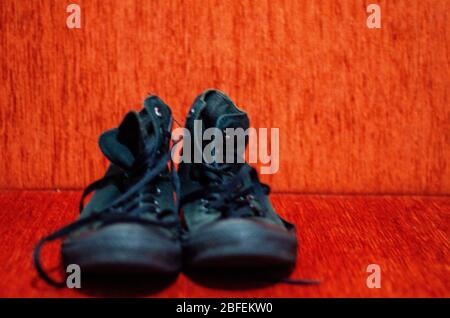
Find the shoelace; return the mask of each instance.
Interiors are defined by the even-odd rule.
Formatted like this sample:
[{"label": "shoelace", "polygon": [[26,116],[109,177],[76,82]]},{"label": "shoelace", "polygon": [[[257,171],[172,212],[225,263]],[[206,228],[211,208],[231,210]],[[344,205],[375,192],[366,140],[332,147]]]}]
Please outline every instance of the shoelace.
[{"label": "shoelace", "polygon": [[[225,169],[219,169],[208,166],[202,166],[202,175],[196,178],[206,179],[208,184],[208,193],[205,198],[205,191],[202,189],[192,192],[182,197],[181,202],[182,205],[186,203],[200,199],[209,201],[207,207],[211,209],[215,209],[222,212],[224,217],[229,217],[234,216],[238,217],[249,216],[264,216],[264,210],[258,204],[256,198],[262,195],[267,195],[270,191],[270,187],[256,180],[251,180],[251,182],[245,182],[249,174],[255,174],[255,170],[248,165],[244,165],[235,172]],[[224,181],[223,175],[229,178]]]},{"label": "shoelace", "polygon": [[[158,156],[154,155],[150,156],[143,156],[139,165],[141,167],[149,164],[147,170],[140,180],[133,185],[124,193],[115,200],[106,208],[100,211],[93,211],[88,217],[80,219],[66,226],[43,238],[38,242],[34,250],[33,255],[34,265],[40,277],[49,284],[58,287],[65,287],[65,281],[58,281],[50,277],[43,268],[40,258],[41,250],[44,244],[64,237],[83,227],[100,221],[103,225],[118,222],[135,222],[145,224],[164,226],[168,227],[173,226],[180,226],[178,220],[171,221],[151,220],[145,219],[139,216],[143,212],[148,211],[148,207],[142,206],[132,210],[133,216],[124,209],[119,209],[145,186],[167,169],[167,162],[170,162],[171,179],[175,190],[175,208],[177,212],[179,205],[180,183],[179,178],[169,151],[163,155]],[[92,183],[84,191],[80,203],[80,214],[84,207],[84,200],[89,194],[97,189],[102,187],[113,180],[122,176],[117,175],[107,176]],[[172,147],[182,140],[180,139],[173,143]]]}]

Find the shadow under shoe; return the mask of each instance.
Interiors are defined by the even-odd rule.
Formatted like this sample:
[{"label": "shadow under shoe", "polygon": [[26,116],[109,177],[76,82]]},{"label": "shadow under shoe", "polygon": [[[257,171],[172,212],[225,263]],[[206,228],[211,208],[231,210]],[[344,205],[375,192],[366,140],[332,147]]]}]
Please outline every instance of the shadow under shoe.
[{"label": "shadow under shoe", "polygon": [[284,266],[271,266],[266,268],[238,267],[209,268],[198,269],[200,268],[195,268],[185,271],[186,275],[198,284],[211,288],[230,290],[246,290],[260,288],[272,285],[280,282],[291,274],[294,268],[292,266],[288,267]]},{"label": "shadow under shoe", "polygon": [[176,279],[177,275],[161,276],[144,273],[134,272],[136,273],[122,272],[114,274],[113,272],[103,273],[89,273],[82,277],[82,288],[78,290],[81,293],[89,296],[100,297],[140,297],[155,294],[165,289],[173,283]]}]

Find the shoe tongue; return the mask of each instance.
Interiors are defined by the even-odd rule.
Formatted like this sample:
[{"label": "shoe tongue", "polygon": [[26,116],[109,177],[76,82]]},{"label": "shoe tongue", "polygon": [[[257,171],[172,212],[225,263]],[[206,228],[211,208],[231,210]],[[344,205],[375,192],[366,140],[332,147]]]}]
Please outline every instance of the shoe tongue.
[{"label": "shoe tongue", "polygon": [[206,94],[205,98],[207,101],[207,105],[204,105],[208,108],[204,109],[205,115],[206,126],[212,127],[216,127],[222,130],[229,128],[242,128],[246,131],[249,127],[249,121],[246,113],[238,109],[232,101],[224,94],[218,91],[212,90]]},{"label": "shoe tongue", "polygon": [[135,111],[131,111],[127,113],[120,125],[116,128],[107,131],[100,136],[99,143],[100,148],[104,155],[114,164],[125,170],[131,169],[138,159],[142,156],[148,156],[159,150],[164,146],[168,150],[168,144],[164,145],[164,131],[170,131],[172,126],[172,118],[170,110],[157,96],[150,96],[145,99],[143,108],[139,113]]},{"label": "shoe tongue", "polygon": [[224,131],[228,128],[234,128],[232,129],[241,128],[245,131],[249,128],[249,123],[247,115],[244,113],[227,113],[229,114],[224,114],[218,117],[217,122],[216,120],[215,127],[216,127],[221,130]]},{"label": "shoe tongue", "polygon": [[114,164],[125,170],[129,170],[133,165],[136,159],[142,151],[143,145],[144,143],[138,113],[132,111],[127,114],[118,128],[115,128],[105,132],[100,136],[99,143],[100,148],[104,155]]},{"label": "shoe tongue", "polygon": [[[223,132],[223,157],[224,163],[212,163],[213,166],[217,168],[224,168],[233,169],[240,167],[241,163],[238,163],[237,158],[244,158],[245,153],[245,149],[248,141],[248,137],[244,136],[243,139],[239,137],[241,133],[245,133],[249,126],[248,118],[245,113],[231,114],[225,114],[219,117],[216,122],[215,126]],[[234,153],[227,154],[227,143],[233,141],[228,138],[233,138]],[[243,140],[246,142],[243,144],[239,144],[239,140]],[[230,158],[233,162],[227,162],[227,158]],[[235,131],[235,129],[239,129],[239,131]],[[226,134],[230,132],[230,135]]]},{"label": "shoe tongue", "polygon": [[[227,154],[226,151],[226,144],[230,141],[227,137],[227,129],[231,129],[234,130],[240,128],[241,133],[245,133],[249,127],[249,122],[247,114],[236,107],[231,100],[229,100],[226,96],[219,94],[212,94],[208,99],[208,107],[207,116],[204,118],[206,126],[217,128],[223,132],[223,163],[214,162],[208,165],[210,165],[216,168],[225,169],[233,169],[234,167],[238,168],[243,164],[239,163],[236,163],[238,157],[244,158],[245,152],[245,147],[248,141],[248,137],[245,137],[245,144],[238,148],[238,139],[235,134],[240,131],[236,131],[230,137],[234,138],[234,163],[226,163]],[[233,131],[228,131],[229,133],[233,133]]]}]

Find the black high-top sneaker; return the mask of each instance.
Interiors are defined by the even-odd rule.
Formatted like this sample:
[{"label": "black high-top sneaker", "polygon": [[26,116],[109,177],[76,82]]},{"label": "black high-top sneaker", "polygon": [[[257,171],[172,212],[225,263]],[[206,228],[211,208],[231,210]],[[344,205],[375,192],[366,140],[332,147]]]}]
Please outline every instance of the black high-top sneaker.
[{"label": "black high-top sneaker", "polygon": [[[145,100],[143,109],[139,112],[132,111],[127,114],[118,128],[111,129],[100,136],[99,145],[101,150],[111,163],[104,177],[85,188],[80,205],[81,214],[79,220],[42,239],[37,245],[34,252],[35,267],[42,278],[50,284],[61,286],[65,285],[49,277],[42,267],[40,260],[40,251],[43,243],[65,237],[61,248],[63,264],[79,264],[82,273],[105,273],[128,274],[132,273],[159,274],[174,274],[180,271],[181,263],[180,224],[178,214],[178,205],[174,198],[174,193],[179,193],[179,181],[171,159],[169,146],[171,138],[172,115],[168,106],[156,96],[150,96]],[[86,207],[82,206],[84,199],[93,191],[95,192]]]},{"label": "black high-top sneaker", "polygon": [[[204,149],[206,155],[213,147],[206,149],[199,137],[207,128],[218,128],[223,134],[223,148],[231,136],[226,134],[228,128],[241,128],[245,131],[250,126],[246,113],[236,107],[234,103],[224,94],[215,90],[207,90],[196,99],[188,115],[186,126],[190,133],[191,163],[182,162],[179,166],[179,174],[181,182],[181,203],[187,234],[183,244],[186,264],[189,269],[254,268],[293,267],[296,261],[297,243],[294,226],[277,215],[268,199],[269,187],[258,180],[257,172],[246,163],[238,160],[243,160],[247,137],[243,147],[234,147],[235,153],[227,153],[228,149],[223,150],[222,161],[219,156],[213,160],[204,158],[200,163],[195,163],[195,152],[197,152],[197,160]],[[225,158],[234,158],[234,163],[227,163]],[[202,128],[198,130],[199,124],[201,120]]]}]

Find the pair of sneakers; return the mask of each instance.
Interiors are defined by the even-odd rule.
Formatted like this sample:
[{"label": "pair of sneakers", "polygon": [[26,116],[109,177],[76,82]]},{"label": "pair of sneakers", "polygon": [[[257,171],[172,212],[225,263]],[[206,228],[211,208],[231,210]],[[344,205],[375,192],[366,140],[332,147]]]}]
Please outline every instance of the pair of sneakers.
[{"label": "pair of sneakers", "polygon": [[[217,128],[224,132],[228,128],[249,129],[249,120],[246,113],[241,110],[222,92],[215,90],[207,90],[196,98],[187,116],[185,127],[190,133],[184,136],[184,143],[193,149],[191,162],[181,162],[176,170],[172,159],[171,136],[173,118],[169,107],[157,95],[146,98],[142,111],[130,111],[118,127],[104,132],[99,139],[99,147],[110,163],[104,177],[88,186],[84,191],[80,205],[80,219],[39,241],[34,252],[34,262],[39,275],[48,283],[58,286],[64,286],[63,282],[56,281],[44,270],[40,260],[41,247],[47,242],[63,238],[61,249],[63,264],[78,264],[83,273],[139,273],[159,275],[170,275],[179,273],[183,269],[216,269],[293,267],[296,261],[297,243],[294,226],[277,215],[268,199],[269,187],[259,181],[256,171],[246,163],[208,163],[204,160],[196,163],[193,157],[196,151],[202,153],[204,147],[196,141],[195,120],[202,121],[202,131],[208,128]],[[93,192],[88,204],[84,207],[85,198]]]}]

